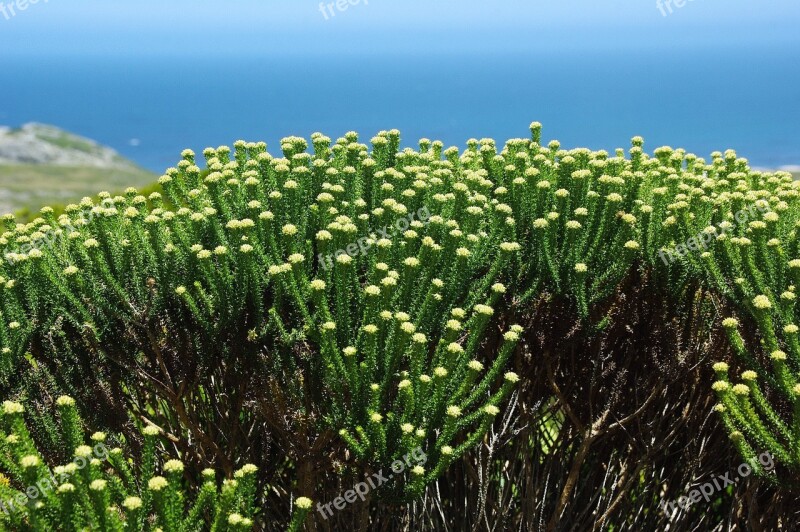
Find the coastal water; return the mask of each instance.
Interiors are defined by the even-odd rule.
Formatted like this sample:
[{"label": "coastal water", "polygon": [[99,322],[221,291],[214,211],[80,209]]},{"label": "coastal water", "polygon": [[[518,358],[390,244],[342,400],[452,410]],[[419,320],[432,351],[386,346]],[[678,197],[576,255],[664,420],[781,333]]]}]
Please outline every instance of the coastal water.
[{"label": "coastal water", "polygon": [[279,138],[290,134],[306,136],[318,130],[334,137],[354,129],[366,140],[381,129],[400,128],[407,146],[423,136],[462,146],[468,137],[493,137],[499,140],[528,135],[527,126],[532,119],[544,122],[546,139],[558,138],[566,148],[585,145],[596,149],[626,147],[631,136],[644,135],[649,149],[665,144],[680,146],[704,156],[717,149],[734,148],[758,166],[800,165],[800,50],[792,48],[743,49],[736,51],[707,49],[671,55],[668,47],[660,51],[536,53],[520,53],[501,56],[380,56],[367,53],[344,53],[335,60],[315,56],[169,57],[145,59],[0,57],[0,124],[16,126],[31,121],[52,124],[107,144],[156,173],[175,163],[182,149],[230,144],[239,138],[268,141],[270,151],[277,152]]}]

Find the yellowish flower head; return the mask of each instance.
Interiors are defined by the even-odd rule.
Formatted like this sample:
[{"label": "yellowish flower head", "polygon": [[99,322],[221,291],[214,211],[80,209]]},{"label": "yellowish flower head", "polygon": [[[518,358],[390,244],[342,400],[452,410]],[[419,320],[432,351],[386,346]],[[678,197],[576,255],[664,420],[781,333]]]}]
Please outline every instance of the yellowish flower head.
[{"label": "yellowish flower head", "polygon": [[20,466],[25,469],[36,467],[40,465],[41,461],[38,456],[32,455],[27,455],[22,457],[20,461]]},{"label": "yellowish flower head", "polygon": [[4,414],[8,415],[21,414],[24,412],[24,408],[22,404],[17,402],[7,401],[3,401],[3,410]]},{"label": "yellowish flower head", "polygon": [[171,473],[179,473],[183,472],[184,468],[184,464],[179,460],[174,460],[174,459],[166,462],[163,467],[164,471]]},{"label": "yellowish flower head", "polygon": [[739,384],[734,385],[732,389],[735,394],[741,396],[745,396],[749,394],[750,392],[750,388],[746,385],[741,383]]},{"label": "yellowish flower head", "polygon": [[304,497],[298,497],[295,502],[296,506],[301,509],[305,510],[310,509],[312,505],[312,501],[310,498]]},{"label": "yellowish flower head", "polygon": [[461,416],[462,411],[459,407],[452,405],[447,407],[447,415],[451,417],[457,417]]},{"label": "yellowish flower head", "polygon": [[132,496],[133,497],[128,497],[123,501],[122,505],[125,509],[129,511],[133,511],[141,508],[143,504],[143,500],[138,497]]},{"label": "yellowish flower head", "polygon": [[724,372],[728,371],[729,367],[727,363],[723,362],[718,362],[713,365],[713,367],[714,371],[719,372]]},{"label": "yellowish flower head", "polygon": [[166,488],[169,484],[166,478],[160,476],[156,476],[148,481],[148,488],[152,491],[158,492]]},{"label": "yellowish flower head", "polygon": [[754,307],[761,310],[770,309],[772,305],[768,297],[764,295],[758,295],[753,299],[753,303]]}]

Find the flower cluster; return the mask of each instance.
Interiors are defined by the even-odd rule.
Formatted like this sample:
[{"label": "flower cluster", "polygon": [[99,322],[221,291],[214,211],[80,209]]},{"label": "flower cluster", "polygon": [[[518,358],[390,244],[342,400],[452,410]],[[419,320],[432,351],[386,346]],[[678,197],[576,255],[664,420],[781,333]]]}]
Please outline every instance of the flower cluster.
[{"label": "flower cluster", "polygon": [[[7,401],[3,404],[0,434],[0,462],[11,477],[0,477],[0,499],[6,502],[0,515],[0,522],[14,530],[59,530],[70,531],[89,530],[128,531],[151,530],[199,530],[203,529],[241,531],[252,529],[255,500],[255,466],[244,466],[230,479],[218,485],[216,472],[210,469],[203,472],[203,481],[196,496],[191,498],[183,479],[184,465],[180,460],[168,460],[162,466],[163,476],[155,474],[156,455],[155,451],[159,430],[152,426],[143,429],[144,449],[140,468],[132,467],[132,462],[118,446],[109,450],[105,446],[107,435],[99,432],[92,435],[92,446],[75,443],[82,441],[82,431],[73,399],[63,395],[57,402],[61,420],[61,435],[66,444],[64,451],[73,455],[75,459],[68,464],[51,468],[38,450],[23,418],[24,409],[21,404]],[[101,456],[95,450],[99,448],[104,449]]]}]

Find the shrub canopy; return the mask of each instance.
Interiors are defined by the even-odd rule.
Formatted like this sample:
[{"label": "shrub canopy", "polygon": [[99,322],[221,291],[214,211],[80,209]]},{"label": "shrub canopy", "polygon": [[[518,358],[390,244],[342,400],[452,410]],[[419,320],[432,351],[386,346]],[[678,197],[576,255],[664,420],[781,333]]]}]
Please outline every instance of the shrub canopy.
[{"label": "shrub canopy", "polygon": [[[490,139],[470,140],[463,152],[423,138],[417,150],[401,149],[398,131],[382,131],[366,145],[352,132],[335,142],[319,133],[306,140],[292,136],[281,140],[281,157],[269,154],[264,143],[242,143],[203,151],[204,170],[191,150],[159,180],[163,192],[88,198],[56,217],[51,208],[26,225],[6,216],[0,247],[0,343],[6,394],[16,393],[26,368],[87,404],[98,404],[92,420],[136,439],[141,424],[159,425],[190,468],[220,467],[229,476],[246,462],[259,465],[269,482],[294,482],[299,495],[317,498],[322,477],[349,465],[377,471],[419,448],[428,461],[397,476],[378,496],[383,500],[414,500],[487,436],[512,395],[521,374],[545,370],[531,353],[541,332],[529,329],[541,303],[559,301],[566,321],[574,318],[589,338],[615,326],[609,303],[627,293],[632,276],[647,280],[663,309],[700,301],[723,311],[694,326],[700,331],[725,330],[731,356],[713,366],[718,381],[703,384],[719,396],[716,410],[741,456],[748,461],[769,450],[791,478],[800,466],[800,356],[795,295],[800,270],[798,186],[788,173],[755,172],[733,152],[713,153],[710,161],[665,146],[649,156],[636,136],[628,153],[561,148],[557,140],[542,146],[540,125],[534,122],[528,139],[512,139],[500,148]],[[274,467],[279,455],[289,457],[287,467]],[[555,389],[549,400],[564,401]]]}]

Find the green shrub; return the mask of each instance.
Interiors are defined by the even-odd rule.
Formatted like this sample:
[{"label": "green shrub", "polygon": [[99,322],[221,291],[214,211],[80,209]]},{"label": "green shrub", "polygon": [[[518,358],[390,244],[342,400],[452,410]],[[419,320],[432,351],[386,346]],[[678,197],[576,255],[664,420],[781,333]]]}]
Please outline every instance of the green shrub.
[{"label": "green shrub", "polygon": [[[414,470],[401,491],[415,494],[483,436],[517,377],[504,369],[522,329],[513,325],[498,335],[494,305],[505,305],[502,281],[520,247],[513,240],[513,226],[488,201],[489,181],[481,176],[471,191],[446,161],[436,161],[433,154],[396,153],[399,136],[394,131],[377,136],[371,158],[353,134],[331,148],[329,138],[314,136],[315,156],[307,155],[303,139],[284,139],[282,160],[268,155],[261,144],[237,143],[232,161],[228,148],[204,151],[209,171],[204,177],[190,152],[160,180],[165,195],[179,210],[164,210],[159,193],[147,199],[130,190],[125,196],[68,206],[58,219],[46,208],[42,217],[3,236],[7,244],[35,245],[29,252],[11,254],[1,270],[8,297],[3,300],[4,327],[0,337],[12,362],[28,351],[71,393],[80,394],[89,380],[98,389],[113,389],[118,427],[129,416],[147,416],[174,436],[183,450],[208,459],[196,467],[217,464],[229,473],[241,461],[261,458],[247,455],[253,435],[267,439],[266,429],[282,424],[288,410],[296,421],[280,443],[297,462],[316,462],[320,456],[302,456],[300,441],[330,429],[364,466],[381,467],[420,446],[431,459],[427,471]],[[412,181],[392,166],[394,158],[418,168]],[[314,492],[307,473],[298,479],[301,491]]]},{"label": "green shrub", "polygon": [[[39,452],[23,418],[23,405],[8,401],[3,404],[2,429],[0,436],[0,465],[11,477],[0,477],[0,521],[14,530],[119,531],[160,530],[167,531],[232,530],[248,530],[252,527],[255,510],[256,466],[246,465],[236,472],[233,479],[224,480],[220,488],[215,470],[204,470],[202,483],[197,493],[191,495],[186,486],[183,462],[174,459],[166,461],[161,468],[163,476],[156,474],[158,428],[147,426],[142,432],[144,439],[143,455],[137,466],[119,447],[107,448],[107,435],[99,431],[91,436],[91,445],[83,445],[83,432],[73,398],[62,396],[57,401],[65,453],[74,459],[69,463],[51,468]],[[297,514],[298,523],[306,513],[302,511]]]},{"label": "green shrub", "polygon": [[[464,152],[422,138],[418,150],[401,149],[398,131],[382,131],[366,146],[351,132],[335,142],[317,133],[308,141],[294,136],[281,140],[282,157],[269,154],[263,142],[205,149],[203,171],[191,150],[158,181],[163,190],[145,197],[132,190],[66,207],[63,216],[44,208],[41,217],[22,225],[6,217],[0,248],[7,260],[0,265],[2,374],[9,393],[31,367],[49,376],[82,404],[101,403],[92,420],[132,436],[130,421],[147,420],[165,429],[193,472],[212,465],[230,475],[247,461],[259,465],[264,481],[318,501],[335,492],[340,475],[380,469],[419,447],[430,460],[374,494],[377,501],[414,500],[451,465],[486,438],[520,374],[546,370],[532,354],[538,336],[550,333],[528,329],[536,310],[556,302],[565,319],[577,316],[588,337],[610,329],[626,318],[611,312],[633,292],[629,283],[642,278],[652,287],[653,305],[668,309],[686,324],[680,307],[700,301],[742,321],[741,329],[725,321],[733,357],[726,363],[747,369],[744,386],[728,386],[726,365],[718,365],[721,417],[745,459],[769,450],[790,471],[800,466],[800,409],[796,390],[800,367],[794,299],[798,270],[798,187],[789,174],[755,172],[733,152],[712,154],[711,162],[665,146],[648,155],[639,136],[628,151],[563,150],[557,141],[542,145],[540,124],[533,123],[530,138],[509,140],[500,150],[492,139],[470,139]],[[568,418],[559,389],[543,400]],[[700,333],[716,326],[711,322],[684,326]]]}]

